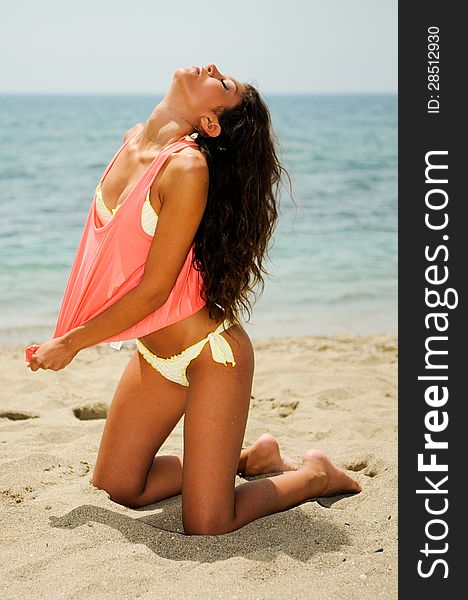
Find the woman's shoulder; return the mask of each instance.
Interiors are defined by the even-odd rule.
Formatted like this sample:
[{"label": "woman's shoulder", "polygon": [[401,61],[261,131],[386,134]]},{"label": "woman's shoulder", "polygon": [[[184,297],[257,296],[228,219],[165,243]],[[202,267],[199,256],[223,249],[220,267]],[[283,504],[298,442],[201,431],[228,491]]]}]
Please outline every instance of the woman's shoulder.
[{"label": "woman's shoulder", "polygon": [[171,154],[168,161],[167,171],[176,176],[182,175],[203,176],[208,172],[208,167],[206,159],[197,147],[188,146],[178,151]]},{"label": "woman's shoulder", "polygon": [[208,166],[205,158],[199,150],[195,147],[186,147],[170,155],[165,168],[158,185],[162,199],[170,194],[180,198],[189,189],[192,200],[195,189],[200,191],[200,196],[204,198],[206,194],[205,192],[208,185],[209,175]]}]

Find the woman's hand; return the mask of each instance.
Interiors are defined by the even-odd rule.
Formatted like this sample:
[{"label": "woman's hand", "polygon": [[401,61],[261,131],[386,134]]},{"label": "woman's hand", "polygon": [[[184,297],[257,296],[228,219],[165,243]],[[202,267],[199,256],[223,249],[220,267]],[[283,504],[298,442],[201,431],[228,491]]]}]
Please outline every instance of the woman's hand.
[{"label": "woman's hand", "polygon": [[59,371],[65,367],[71,362],[78,352],[78,350],[74,349],[65,336],[52,339],[41,345],[33,352],[27,365],[33,372],[39,369]]}]

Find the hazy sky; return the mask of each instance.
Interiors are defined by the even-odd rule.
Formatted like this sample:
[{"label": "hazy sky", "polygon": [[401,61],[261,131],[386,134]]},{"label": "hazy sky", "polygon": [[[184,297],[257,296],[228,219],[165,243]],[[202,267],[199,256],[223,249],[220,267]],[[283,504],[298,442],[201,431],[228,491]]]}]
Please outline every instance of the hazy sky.
[{"label": "hazy sky", "polygon": [[164,93],[170,84],[174,70],[180,66],[205,65],[213,61],[222,72],[258,85],[263,93],[397,92],[397,0],[233,0],[229,2],[204,0],[2,0],[0,24],[0,92]]}]

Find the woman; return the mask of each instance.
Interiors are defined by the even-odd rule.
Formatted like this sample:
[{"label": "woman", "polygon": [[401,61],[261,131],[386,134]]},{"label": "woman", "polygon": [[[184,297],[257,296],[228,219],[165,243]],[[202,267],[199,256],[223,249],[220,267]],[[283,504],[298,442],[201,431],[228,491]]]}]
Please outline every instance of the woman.
[{"label": "woman", "polygon": [[[263,284],[263,263],[277,219],[276,194],[283,169],[276,156],[268,109],[254,88],[218,71],[215,65],[177,69],[168,93],[155,108],[146,123],[133,126],[101,179],[76,257],[53,339],[31,350],[30,369],[63,369],[81,350],[101,342],[137,338],[137,347],[119,382],[107,417],[91,484],[108,492],[113,501],[131,507],[143,506],[182,493],[183,526],[187,534],[215,535],[233,531],[260,517],[290,508],[312,497],[359,492],[361,486],[316,449],[307,451],[300,466],[280,452],[277,441],[269,434],[262,435],[252,446],[242,449],[252,388],[255,357],[250,339],[238,320],[239,310],[250,307],[249,296],[257,283]],[[184,414],[184,456],[156,456],[157,452]],[[235,487],[235,474],[283,473]],[[152,219],[158,230],[144,230],[144,219]],[[131,220],[137,214],[142,223]]]}]

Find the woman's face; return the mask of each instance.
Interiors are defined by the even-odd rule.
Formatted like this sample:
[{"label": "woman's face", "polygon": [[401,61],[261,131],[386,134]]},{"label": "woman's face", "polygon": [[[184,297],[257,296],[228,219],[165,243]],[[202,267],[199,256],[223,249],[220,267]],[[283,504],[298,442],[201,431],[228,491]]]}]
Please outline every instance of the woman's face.
[{"label": "woman's face", "polygon": [[241,101],[244,89],[242,84],[236,79],[228,75],[221,73],[214,64],[210,64],[204,67],[196,66],[188,68],[180,68],[175,72],[174,79],[180,82],[189,98],[190,104],[197,110],[204,110],[208,109],[213,110],[221,107],[226,108],[234,107],[237,103]]}]

